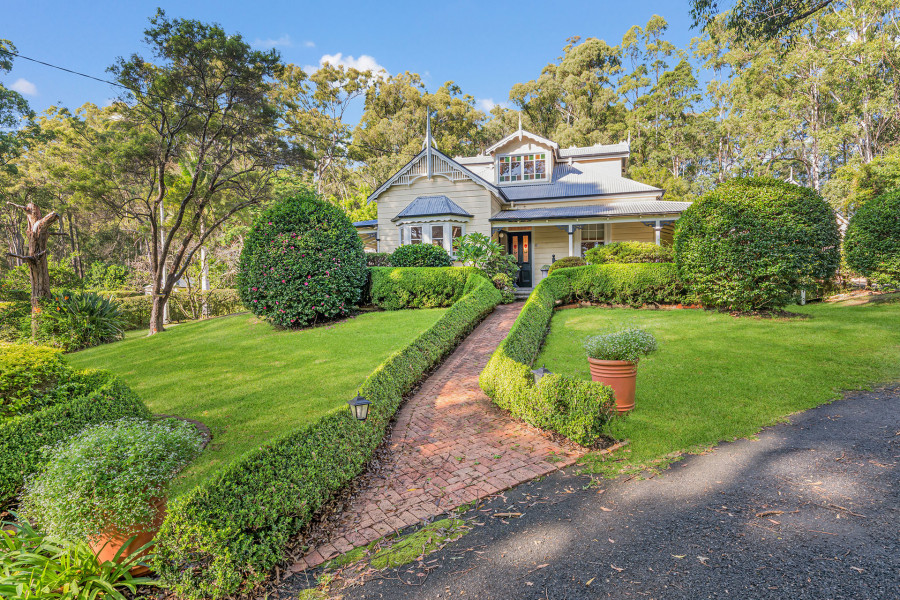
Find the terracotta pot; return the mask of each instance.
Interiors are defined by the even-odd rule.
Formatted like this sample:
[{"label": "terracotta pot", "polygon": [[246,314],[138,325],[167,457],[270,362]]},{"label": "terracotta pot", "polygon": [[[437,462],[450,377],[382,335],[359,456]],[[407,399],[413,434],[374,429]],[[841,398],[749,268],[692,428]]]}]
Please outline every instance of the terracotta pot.
[{"label": "terracotta pot", "polygon": [[636,374],[637,363],[628,361],[614,360],[599,360],[588,357],[592,380],[612,387],[614,392],[617,410],[620,415],[633,409],[635,404]]},{"label": "terracotta pot", "polygon": [[[100,562],[112,561],[121,548],[125,546],[119,561],[128,557],[137,550],[151,541],[155,536],[165,517],[167,504],[165,499],[155,501],[156,515],[145,531],[130,535],[124,535],[115,528],[111,527],[97,538],[90,541],[90,546]],[[149,573],[150,569],[144,566],[137,565],[130,570],[131,574],[137,576]],[[142,557],[148,554],[147,549],[138,556]],[[134,535],[133,541],[127,542]]]}]

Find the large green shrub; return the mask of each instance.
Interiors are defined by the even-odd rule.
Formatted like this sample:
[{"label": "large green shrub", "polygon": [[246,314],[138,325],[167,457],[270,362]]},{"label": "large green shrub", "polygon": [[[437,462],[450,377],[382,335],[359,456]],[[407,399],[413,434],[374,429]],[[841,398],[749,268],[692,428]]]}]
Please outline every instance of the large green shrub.
[{"label": "large green shrub", "polygon": [[814,190],[768,178],[734,179],[707,193],[683,213],[676,227],[674,249],[680,276],[705,305],[735,310],[754,310],[778,308],[792,302],[802,290],[814,290],[818,284],[833,277],[839,264],[839,233],[834,212]]},{"label": "large green shrub", "polygon": [[613,263],[666,263],[673,262],[672,247],[647,242],[623,241],[593,247],[586,252],[585,258],[587,263],[593,265]]},{"label": "large green shrub", "polygon": [[21,340],[26,333],[30,338],[30,322],[31,306],[29,300],[23,301],[10,301],[0,302],[0,342],[15,342]]},{"label": "large green shrub", "polygon": [[369,267],[387,267],[394,266],[391,262],[391,253],[385,252],[365,252],[366,264]]},{"label": "large green shrub", "polygon": [[370,269],[370,297],[373,304],[387,310],[393,310],[413,308],[432,308],[450,306],[461,297],[467,281],[475,269],[469,268],[438,267],[404,268],[374,267]]},{"label": "large green shrub", "polygon": [[611,388],[598,383],[585,381],[555,374],[544,376],[535,384],[530,367],[538,354],[545,338],[556,302],[572,295],[569,278],[554,276],[543,279],[532,293],[507,336],[500,344],[479,377],[480,386],[497,405],[530,424],[556,432],[584,445],[594,443],[602,433],[603,426],[612,416],[614,409],[614,397]]},{"label": "large green shrub", "polygon": [[548,273],[551,274],[558,269],[582,266],[587,264],[583,258],[575,256],[568,257],[564,257],[551,264]]},{"label": "large green shrub", "polygon": [[24,478],[37,470],[43,462],[42,448],[69,438],[88,426],[125,417],[150,418],[150,412],[135,394],[120,380],[110,373],[99,371],[89,371],[73,375],[71,392],[66,394],[50,407],[21,415],[0,423],[0,503],[10,499],[22,485]]},{"label": "large green shrub", "polygon": [[692,299],[678,279],[676,266],[669,263],[635,263],[631,264],[609,264],[568,268],[556,271],[553,276],[567,279],[570,284],[570,294],[566,301],[582,301],[603,304],[628,305],[635,307],[657,304],[676,304],[688,302]]},{"label": "large green shrub", "polygon": [[21,344],[1,343],[0,348],[0,422],[40,407],[61,383],[68,381],[71,375],[71,369],[63,362],[60,351],[54,348]]},{"label": "large green shrub", "polygon": [[435,244],[407,244],[396,249],[391,255],[390,260],[390,264],[396,267],[450,267],[452,263],[449,255],[444,248],[436,245]]},{"label": "large green shrub", "polygon": [[185,597],[223,597],[261,580],[281,559],[284,546],[293,534],[310,521],[323,504],[363,470],[380,443],[403,397],[429,369],[450,353],[499,301],[499,292],[477,272],[468,276],[463,296],[431,327],[407,347],[384,361],[363,383],[360,393],[372,402],[368,419],[364,424],[353,419],[345,407],[338,408],[321,419],[267,443],[217,472],[213,477],[173,501],[157,540],[155,568],[166,584]]},{"label": "large green shrub", "polygon": [[169,484],[182,468],[198,455],[203,441],[192,424],[180,420],[168,419],[154,422],[135,418],[127,418],[88,427],[70,439],[63,440],[47,450],[47,460],[33,476],[27,479],[19,513],[47,534],[62,539],[89,541],[97,539],[112,528],[124,538],[145,531],[157,516],[157,502],[167,498]]},{"label": "large green shrub", "polygon": [[844,249],[847,265],[854,271],[883,285],[894,287],[900,286],[900,188],[869,200],[858,209],[851,219],[844,239]]},{"label": "large green shrub", "polygon": [[238,268],[238,289],[243,302],[254,313],[280,327],[301,327],[312,323],[346,316],[360,299],[367,277],[363,247],[355,228],[341,208],[319,198],[310,190],[280,201],[265,210],[255,222],[245,241]]},{"label": "large green shrub", "polygon": [[96,290],[117,290],[126,286],[131,269],[127,266],[116,264],[110,264],[99,261],[94,261],[90,265],[84,281],[86,287]]}]

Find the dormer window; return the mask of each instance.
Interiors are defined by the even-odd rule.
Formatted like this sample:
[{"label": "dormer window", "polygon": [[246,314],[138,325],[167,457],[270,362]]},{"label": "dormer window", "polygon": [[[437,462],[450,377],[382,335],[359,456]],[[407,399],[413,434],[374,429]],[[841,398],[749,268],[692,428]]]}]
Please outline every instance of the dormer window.
[{"label": "dormer window", "polygon": [[500,156],[498,160],[498,183],[505,183],[539,181],[547,180],[547,160],[546,153],[523,154]]}]

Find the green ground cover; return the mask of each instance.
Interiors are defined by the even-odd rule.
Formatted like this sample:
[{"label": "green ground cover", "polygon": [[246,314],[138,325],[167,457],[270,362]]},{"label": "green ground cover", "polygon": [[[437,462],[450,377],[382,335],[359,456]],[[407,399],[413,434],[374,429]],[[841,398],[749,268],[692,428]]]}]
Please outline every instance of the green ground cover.
[{"label": "green ground cover", "polygon": [[67,355],[68,361],[77,368],[106,368],[121,376],[155,413],[172,414],[197,419],[209,426],[214,436],[210,446],[173,486],[175,495],[188,489],[223,464],[253,448],[345,404],[370,373],[392,353],[403,348],[440,318],[445,309],[369,313],[331,325],[295,331],[278,331],[253,316],[245,314],[179,325],[158,336],[129,335],[126,340]]},{"label": "green ground cover", "polygon": [[682,451],[697,451],[724,440],[753,435],[763,427],[781,421],[788,415],[837,398],[841,390],[864,388],[872,384],[900,379],[900,295],[789,308],[807,318],[784,319],[738,318],[718,312],[698,310],[659,311],[626,309],[586,308],[557,311],[551,322],[551,329],[536,364],[544,364],[552,371],[590,380],[583,344],[584,337],[628,324],[649,329],[661,343],[658,352],[641,361],[638,371],[636,409],[625,418],[614,420],[608,431],[618,439],[630,439],[630,447],[607,458],[589,454],[586,459],[588,470],[611,475],[663,464]]}]

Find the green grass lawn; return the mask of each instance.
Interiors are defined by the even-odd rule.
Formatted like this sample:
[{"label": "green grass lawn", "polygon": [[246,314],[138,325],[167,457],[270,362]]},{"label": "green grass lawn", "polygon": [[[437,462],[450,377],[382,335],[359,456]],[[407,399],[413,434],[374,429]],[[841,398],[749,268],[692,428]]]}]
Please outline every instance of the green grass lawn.
[{"label": "green grass lawn", "polygon": [[617,439],[629,438],[631,446],[607,459],[591,454],[585,459],[589,470],[611,475],[666,463],[677,452],[696,451],[719,442],[752,435],[788,415],[837,398],[842,391],[900,379],[900,297],[896,296],[789,308],[809,318],[771,319],[740,317],[704,310],[649,310],[586,308],[558,311],[552,319],[551,330],[536,364],[545,364],[552,371],[590,380],[590,374],[582,345],[585,337],[627,324],[649,329],[660,342],[659,350],[639,363],[635,409],[631,414],[612,423],[609,430]]},{"label": "green grass lawn", "polygon": [[264,442],[346,404],[366,378],[386,357],[406,346],[442,316],[444,309],[433,309],[367,313],[333,325],[294,331],[277,331],[268,324],[245,314],[179,325],[151,338],[141,334],[129,335],[126,340],[67,355],[72,366],[108,369],[122,376],[155,414],[173,414],[202,421],[213,431],[213,442],[175,484],[175,494],[187,490],[220,466]]}]

